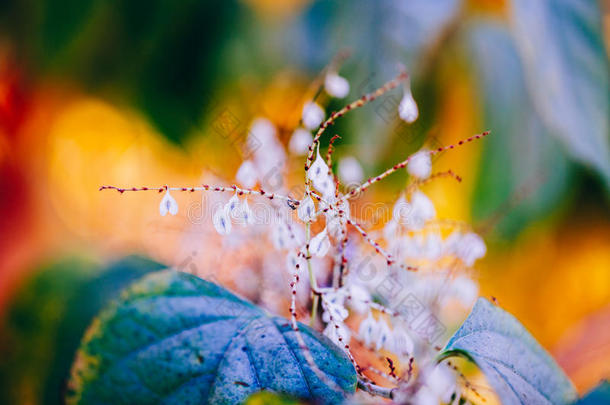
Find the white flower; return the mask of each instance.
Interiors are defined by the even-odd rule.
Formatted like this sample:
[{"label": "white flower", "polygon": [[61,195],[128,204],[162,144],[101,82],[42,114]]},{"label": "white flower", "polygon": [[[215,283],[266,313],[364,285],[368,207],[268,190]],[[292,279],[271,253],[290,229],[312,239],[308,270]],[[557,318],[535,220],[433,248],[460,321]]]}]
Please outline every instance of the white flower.
[{"label": "white flower", "polygon": [[392,218],[394,221],[401,222],[408,217],[410,212],[412,208],[410,204],[408,203],[402,194],[395,203],[393,207],[392,214]]},{"label": "white flower", "polygon": [[160,204],[159,209],[161,216],[165,216],[168,212],[172,215],[176,215],[178,211],[178,206],[176,201],[171,195],[168,188]]},{"label": "white flower", "polygon": [[426,237],[424,243],[423,255],[426,259],[433,260],[437,260],[441,257],[443,250],[443,243],[441,237],[438,233],[429,233]]},{"label": "white flower", "polygon": [[375,349],[378,351],[384,348],[391,348],[391,339],[392,333],[387,324],[384,320],[380,318],[377,323],[377,332],[375,342]]},{"label": "white flower", "polygon": [[404,329],[399,327],[395,327],[392,333],[390,347],[390,351],[391,351],[400,356],[407,357],[413,355],[414,351],[414,343],[411,337]]},{"label": "white flower", "polygon": [[443,254],[449,256],[453,255],[457,255],[457,251],[462,238],[462,234],[458,231],[454,231],[445,239],[443,243],[444,247],[443,250]]},{"label": "white flower", "polygon": [[398,230],[398,224],[397,220],[393,219],[386,223],[383,229],[383,234],[385,239],[388,241],[392,240],[396,235]]},{"label": "white flower", "polygon": [[350,306],[356,311],[361,314],[363,314],[367,311],[369,307],[369,303],[371,299],[370,293],[363,287],[357,284],[353,283],[349,285],[350,302]]},{"label": "white flower", "polygon": [[327,323],[331,322],[331,315],[333,322],[341,322],[349,316],[348,310],[341,304],[332,304],[328,303],[325,306],[325,310],[322,315],[322,320]]},{"label": "white flower", "polygon": [[314,203],[312,199],[309,195],[306,195],[300,202],[297,210],[297,214],[300,220],[304,222],[309,222],[315,220],[315,207]]},{"label": "white flower", "polygon": [[431,160],[429,151],[420,151],[412,155],[407,165],[407,170],[410,175],[420,179],[425,179],[429,177],[431,172]]},{"label": "white flower", "polygon": [[310,251],[312,254],[318,257],[324,257],[328,251],[330,247],[330,241],[327,232],[327,228],[323,228],[325,229],[312,238],[309,245]]},{"label": "white flower", "polygon": [[436,395],[440,402],[447,403],[451,400],[451,396],[455,392],[457,387],[456,382],[456,376],[448,366],[442,363],[436,366],[430,373],[426,375],[425,379],[427,387]]},{"label": "white flower", "polygon": [[414,396],[411,399],[411,403],[414,405],[439,405],[440,402],[436,394],[430,390],[427,386],[421,386]]},{"label": "white flower", "polygon": [[468,277],[464,276],[458,276],[452,281],[450,289],[450,294],[457,298],[466,308],[472,305],[476,299],[478,295],[478,287],[476,283]]},{"label": "white flower", "polygon": [[476,260],[482,258],[486,253],[486,247],[484,242],[480,236],[474,233],[468,233],[461,238],[460,242],[457,247],[456,251],[456,255],[468,266],[472,266]]},{"label": "white flower", "polygon": [[237,210],[236,218],[238,219],[240,224],[244,226],[250,225],[254,223],[254,216],[247,202],[247,198],[243,200],[241,206]]},{"label": "white flower", "polygon": [[[342,201],[337,204],[337,210],[330,210],[325,214],[326,220],[326,227],[330,235],[336,238],[340,237],[342,231],[347,223],[347,218],[350,213],[349,205],[348,201]],[[339,210],[343,211],[342,215],[339,214]]]},{"label": "white flower", "polygon": [[426,195],[419,191],[414,191],[411,197],[411,204],[410,202],[411,209],[406,219],[406,225],[412,230],[419,230],[424,226],[425,222],[435,217],[436,213],[434,206],[430,199]]},{"label": "white flower", "polygon": [[377,336],[378,328],[377,323],[373,316],[371,312],[369,312],[368,316],[361,322],[359,327],[358,334],[359,337],[363,342],[365,346],[369,347],[377,340]]},{"label": "white flower", "polygon": [[412,95],[410,88],[407,88],[401,101],[398,107],[398,111],[400,118],[409,123],[413,123],[417,119],[419,114],[417,105]]},{"label": "white flower", "polygon": [[305,259],[295,251],[290,251],[286,256],[286,264],[287,270],[290,274],[294,274],[296,270],[296,266],[298,263],[299,267],[299,270],[303,270],[303,269],[306,264]]},{"label": "white flower", "polygon": [[225,209],[226,205],[225,207],[219,208],[215,213],[213,217],[213,223],[215,228],[218,233],[222,235],[226,235],[230,233],[232,225],[228,210]]},{"label": "white flower", "polygon": [[295,247],[296,241],[292,239],[292,234],[288,225],[283,219],[279,219],[277,223],[272,226],[271,237],[272,242],[275,248],[279,250]]},{"label": "white flower", "polygon": [[[345,347],[349,342],[351,338],[351,334],[348,328],[342,323],[329,323],[324,330],[323,333],[326,336],[338,346],[345,351],[347,350]],[[339,341],[339,337],[341,337],[343,341]]]},{"label": "white flower", "polygon": [[232,217],[236,219],[238,218],[240,201],[238,196],[237,193],[232,196],[224,207],[228,214]]},{"label": "white flower", "polygon": [[360,183],[364,176],[363,170],[360,164],[354,157],[349,156],[341,159],[338,164],[338,175],[341,181],[346,184]]},{"label": "white flower", "polygon": [[277,131],[273,123],[269,119],[261,117],[257,117],[251,122],[250,128],[249,135],[256,138],[257,143],[266,144],[275,140]]},{"label": "white flower", "polygon": [[330,174],[330,170],[326,164],[318,151],[316,159],[307,172],[307,177],[312,181],[314,188],[322,194],[325,199],[333,199],[335,192],[335,185],[331,175]]},{"label": "white flower", "polygon": [[257,173],[256,168],[252,161],[246,159],[240,166],[237,172],[236,177],[237,182],[243,186],[247,188],[251,188],[255,186],[257,182]]},{"label": "white flower", "polygon": [[326,92],[330,95],[334,97],[340,98],[344,98],[349,93],[350,87],[349,82],[344,78],[340,76],[335,72],[330,72],[326,75],[324,84]]},{"label": "white flower", "polygon": [[312,101],[306,103],[303,108],[302,115],[302,121],[305,127],[310,130],[315,129],[321,124],[324,119],[325,115],[324,111],[321,106],[316,103]]},{"label": "white flower", "polygon": [[301,156],[306,154],[309,148],[313,141],[313,136],[309,130],[299,127],[293,133],[289,142],[289,149],[291,153]]}]

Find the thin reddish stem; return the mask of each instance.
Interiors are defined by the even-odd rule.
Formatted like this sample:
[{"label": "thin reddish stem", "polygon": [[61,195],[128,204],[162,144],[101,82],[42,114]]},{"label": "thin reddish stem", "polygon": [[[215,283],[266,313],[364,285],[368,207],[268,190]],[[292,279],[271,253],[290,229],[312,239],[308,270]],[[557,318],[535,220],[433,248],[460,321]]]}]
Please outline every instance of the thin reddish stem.
[{"label": "thin reddish stem", "polygon": [[[343,197],[344,201],[362,192],[368,188],[373,184],[378,182],[393,173],[406,167],[413,155],[411,155],[403,161],[399,163],[377,176],[370,178],[360,186],[351,190],[350,192]],[[429,152],[432,155],[438,154],[444,151],[457,147],[474,140],[482,138],[490,134],[490,130],[485,132],[475,135],[463,140],[461,140],[457,143],[435,149]]]}]

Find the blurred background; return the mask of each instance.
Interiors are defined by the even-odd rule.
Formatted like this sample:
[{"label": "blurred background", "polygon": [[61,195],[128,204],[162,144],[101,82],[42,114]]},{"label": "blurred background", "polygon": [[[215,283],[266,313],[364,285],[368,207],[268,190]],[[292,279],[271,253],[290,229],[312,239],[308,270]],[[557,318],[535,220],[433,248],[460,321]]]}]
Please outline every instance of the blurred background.
[{"label": "blurred background", "polygon": [[[353,99],[393,78],[402,62],[412,75],[413,94],[419,105],[420,119],[408,126],[386,111],[399,105],[400,93],[391,94],[340,121],[332,130],[342,136],[336,154],[356,156],[368,176],[377,173],[424,145],[445,145],[489,128],[493,136],[440,157],[433,163],[436,170],[452,169],[465,179],[461,184],[440,180],[424,187],[441,216],[470,222],[488,243],[488,255],[476,267],[481,295],[495,297],[504,308],[516,315],[556,359],[582,393],[610,374],[610,212],[609,83],[610,4],[602,0],[447,0],[371,1],[245,0],[203,1],[5,0],[0,3],[0,359],[0,403],[58,403],[60,386],[85,327],[106,300],[141,274],[169,265],[184,268],[210,265],[209,255],[216,257],[215,267],[206,271],[231,288],[240,289],[230,270],[234,264],[218,250],[209,219],[199,221],[200,195],[175,195],[182,210],[173,218],[160,218],[155,194],[98,192],[100,185],[134,186],[197,185],[204,179],[233,179],[242,160],[237,139],[218,130],[217,118],[228,111],[239,133],[257,116],[269,117],[286,143],[299,120],[304,95],[313,79],[342,49],[351,51],[340,72],[352,84],[348,99]],[[404,183],[404,176],[372,190],[375,200],[391,203]],[[331,101],[327,111],[342,107],[343,102]]]}]

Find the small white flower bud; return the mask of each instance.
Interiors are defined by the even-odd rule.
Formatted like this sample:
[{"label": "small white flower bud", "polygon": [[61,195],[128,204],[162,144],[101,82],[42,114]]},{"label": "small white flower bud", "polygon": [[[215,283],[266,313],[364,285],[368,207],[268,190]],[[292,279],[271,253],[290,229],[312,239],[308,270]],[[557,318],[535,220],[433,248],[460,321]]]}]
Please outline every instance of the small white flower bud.
[{"label": "small white flower bud", "polygon": [[237,182],[243,186],[247,188],[251,188],[255,186],[257,181],[257,171],[255,166],[253,162],[249,160],[245,160],[240,166],[237,172],[236,177]]},{"label": "small white flower bud", "polygon": [[307,177],[312,181],[315,189],[321,193],[325,199],[333,199],[335,192],[335,185],[332,176],[329,174],[330,170],[319,153],[319,151],[317,157],[307,173]]},{"label": "small white flower bud", "polygon": [[294,251],[290,251],[286,256],[286,267],[287,271],[291,274],[295,274],[297,263],[299,266],[299,270],[303,270],[306,264],[304,258]]},{"label": "small white flower bud", "polygon": [[401,119],[408,123],[413,123],[417,119],[419,114],[417,105],[409,88],[405,93],[398,107],[398,112]]},{"label": "small white flower bud", "polygon": [[412,155],[407,165],[407,171],[410,175],[415,177],[419,179],[427,179],[430,175],[432,166],[431,165],[430,153],[427,151],[420,151]]},{"label": "small white flower bud", "polygon": [[227,203],[224,208],[231,217],[237,219],[239,215],[239,208],[240,202],[236,192],[232,197],[231,197]]},{"label": "small white flower bud", "polygon": [[463,236],[458,244],[456,253],[459,258],[468,266],[472,266],[475,261],[485,256],[486,252],[486,247],[484,242],[480,236],[474,233],[468,233]]},{"label": "small white flower bud", "polygon": [[312,199],[308,194],[300,202],[297,211],[298,216],[301,221],[305,222],[309,222],[314,220],[315,216],[315,207],[314,203]]},{"label": "small white flower bud", "polygon": [[370,310],[368,316],[360,324],[358,332],[358,335],[363,342],[365,346],[370,347],[377,340],[378,328],[377,323],[373,316]]},{"label": "small white flower bud", "polygon": [[310,251],[312,254],[318,257],[324,257],[327,253],[330,247],[330,241],[327,232],[326,227],[325,229],[312,238],[309,245]]},{"label": "small white flower bud", "polygon": [[222,235],[226,235],[230,233],[232,225],[229,213],[224,207],[218,209],[215,213],[213,217],[213,223],[215,228],[218,233]]},{"label": "small white flower bud", "polygon": [[243,227],[244,226],[250,225],[254,223],[254,217],[252,212],[247,202],[247,198],[246,200],[245,198],[238,210],[238,214],[237,214],[239,221]]},{"label": "small white flower bud", "polygon": [[344,98],[349,93],[350,87],[349,82],[344,78],[340,76],[334,72],[329,72],[326,76],[324,85],[327,93],[332,96],[338,98]]},{"label": "small white flower bud", "polygon": [[293,133],[289,142],[289,148],[290,152],[296,155],[301,156],[306,154],[310,145],[312,144],[313,140],[313,136],[309,130],[299,127]]},{"label": "small white flower bud", "polygon": [[168,188],[160,204],[159,209],[161,216],[165,216],[168,212],[172,215],[176,215],[178,211],[178,205],[175,199],[171,195]]},{"label": "small white flower bud", "polygon": [[338,164],[338,172],[339,178],[343,183],[347,184],[360,183],[364,176],[363,170],[359,162],[354,157],[348,156],[340,160]]},{"label": "small white flower bud", "polygon": [[316,103],[312,101],[305,104],[303,108],[302,115],[302,121],[305,127],[310,130],[315,129],[321,124],[324,119],[325,115],[324,111],[321,106]]},{"label": "small white flower bud", "polygon": [[378,351],[383,348],[387,348],[391,343],[391,331],[386,323],[383,319],[379,319],[377,323],[377,334],[375,342],[375,349]]}]

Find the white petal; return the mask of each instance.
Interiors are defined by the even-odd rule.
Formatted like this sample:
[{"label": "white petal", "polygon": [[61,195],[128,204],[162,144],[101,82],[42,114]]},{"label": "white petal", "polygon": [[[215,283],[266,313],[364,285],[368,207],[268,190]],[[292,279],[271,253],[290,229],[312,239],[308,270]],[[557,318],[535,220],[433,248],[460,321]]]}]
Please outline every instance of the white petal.
[{"label": "white petal", "polygon": [[429,177],[431,172],[431,164],[430,153],[427,151],[420,151],[412,155],[407,165],[407,170],[409,174],[417,178],[421,179],[425,179]]},{"label": "white petal", "polygon": [[363,170],[360,164],[354,157],[348,156],[340,160],[338,164],[338,174],[341,181],[346,184],[360,183],[364,176]]},{"label": "white petal", "polygon": [[302,116],[302,120],[305,127],[310,130],[315,129],[321,124],[324,119],[325,115],[324,111],[321,106],[316,103],[312,101],[305,104],[303,108]]},{"label": "white petal", "polygon": [[319,152],[318,152],[317,156],[313,163],[307,172],[307,178],[313,181],[317,179],[323,179],[329,177],[329,173],[330,171],[325,161],[321,156]]},{"label": "white petal", "polygon": [[257,173],[256,168],[252,161],[246,159],[240,166],[237,172],[236,177],[236,181],[243,186],[247,188],[251,188],[255,186],[257,181]]},{"label": "white petal", "polygon": [[461,302],[464,307],[468,307],[472,305],[476,299],[478,295],[478,287],[476,283],[468,277],[464,276],[457,276],[453,281],[451,287],[451,291],[454,296]]},{"label": "white petal", "polygon": [[310,131],[303,128],[299,127],[293,133],[289,142],[289,148],[290,152],[294,154],[299,156],[304,155],[308,152],[309,147],[313,141],[313,136]]},{"label": "white petal", "polygon": [[359,337],[363,340],[364,345],[370,347],[373,342],[377,339],[377,323],[371,313],[370,311],[368,315],[360,324],[358,332]]},{"label": "white petal", "polygon": [[159,209],[161,216],[165,216],[168,212],[172,215],[176,215],[178,211],[178,205],[175,199],[171,195],[168,188],[160,204]]},{"label": "white petal", "polygon": [[240,203],[239,199],[237,195],[238,194],[234,194],[229,200],[225,206],[225,210],[228,212],[230,216],[234,218],[238,218]]},{"label": "white petal", "polygon": [[223,235],[227,235],[231,230],[232,224],[227,210],[223,207],[217,210],[213,217],[213,223],[216,230],[219,234]]},{"label": "white petal", "polygon": [[330,202],[334,201],[335,197],[335,184],[332,177],[327,175],[321,178],[314,179],[313,184],[314,188],[321,193],[324,199]]},{"label": "white petal", "polygon": [[430,260],[438,260],[441,256],[443,249],[443,244],[442,239],[440,235],[436,233],[430,233],[425,237],[424,251],[423,253],[426,258]]},{"label": "white petal", "polygon": [[274,141],[276,137],[277,130],[273,123],[269,119],[262,117],[258,117],[253,120],[250,126],[249,136],[256,138],[256,144],[262,144],[264,145]]},{"label": "white petal", "polygon": [[340,98],[344,98],[349,93],[350,87],[349,82],[344,78],[340,76],[335,72],[331,72],[326,75],[325,80],[325,89],[328,94],[334,97]]},{"label": "white petal", "polygon": [[301,221],[305,222],[309,222],[314,220],[315,216],[315,207],[314,203],[312,199],[308,194],[300,202],[297,211],[298,216]]},{"label": "white petal", "polygon": [[[349,329],[342,323],[329,323],[324,330],[323,333],[326,336],[334,343],[345,351],[348,350],[344,347],[349,343],[351,336]],[[339,341],[339,337],[341,337],[343,341]]]},{"label": "white petal", "polygon": [[415,191],[411,197],[411,211],[408,218],[407,224],[411,230],[416,230],[421,229],[425,224],[425,222],[435,217],[436,213],[433,203],[425,194],[419,191]]},{"label": "white petal", "polygon": [[383,229],[383,234],[385,239],[388,241],[392,240],[396,235],[398,230],[398,223],[394,218],[386,223]]},{"label": "white petal", "polygon": [[486,253],[486,247],[484,242],[480,236],[474,233],[468,233],[463,236],[458,246],[457,250],[457,254],[460,259],[468,266],[472,266],[476,260],[482,258]]},{"label": "white petal", "polygon": [[377,325],[378,329],[376,340],[375,343],[375,347],[377,351],[381,350],[383,348],[387,348],[391,343],[391,331],[384,319],[379,318]]},{"label": "white petal", "polygon": [[402,223],[408,217],[411,212],[412,208],[403,195],[402,194],[395,203],[393,207],[392,214],[392,219],[398,223]]},{"label": "white petal", "polygon": [[370,293],[363,287],[359,285],[355,284],[351,284],[349,288],[351,298],[350,302],[350,306],[358,313],[363,314],[368,310],[368,303],[371,299]]},{"label": "white petal", "polygon": [[238,213],[237,216],[242,226],[250,225],[254,223],[254,218],[253,213],[249,206],[246,199],[245,198],[241,205],[238,209]]},{"label": "white petal", "polygon": [[440,398],[443,403],[448,403],[456,389],[456,376],[450,368],[444,364],[441,363],[436,366],[426,378],[426,384],[434,394],[435,394]]},{"label": "white petal", "polygon": [[326,255],[330,247],[330,241],[327,232],[326,228],[311,239],[309,246],[310,248],[310,252],[314,255],[318,257],[322,257]]},{"label": "white petal", "polygon": [[406,357],[414,354],[414,343],[410,335],[403,329],[396,327],[392,333],[392,346],[391,351],[398,355]]},{"label": "white petal", "polygon": [[286,255],[286,266],[287,270],[290,274],[294,274],[296,270],[296,266],[298,263],[299,267],[299,270],[303,270],[306,263],[305,259],[300,255],[296,252],[292,251]]},{"label": "white petal", "polygon": [[404,95],[398,107],[398,111],[400,118],[409,123],[413,123],[418,117],[418,108],[410,90],[409,89]]},{"label": "white petal", "polygon": [[410,400],[413,405],[439,405],[440,401],[436,394],[432,391],[426,386],[421,386],[414,396]]}]

